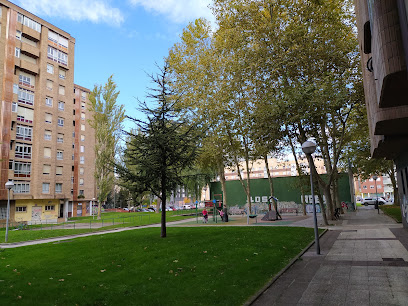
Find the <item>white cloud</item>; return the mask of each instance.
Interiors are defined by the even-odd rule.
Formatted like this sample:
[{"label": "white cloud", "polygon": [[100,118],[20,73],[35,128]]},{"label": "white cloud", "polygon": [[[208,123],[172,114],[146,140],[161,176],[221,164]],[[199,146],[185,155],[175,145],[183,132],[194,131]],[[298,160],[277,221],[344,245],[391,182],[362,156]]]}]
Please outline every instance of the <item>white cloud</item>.
[{"label": "white cloud", "polygon": [[100,0],[16,0],[15,2],[20,6],[30,12],[37,15],[44,15],[54,17],[59,17],[78,21],[87,20],[96,23],[103,22],[114,25],[119,25],[125,20],[120,10],[109,5],[108,1]]},{"label": "white cloud", "polygon": [[140,6],[144,7],[147,11],[151,11],[164,16],[168,18],[172,21],[176,23],[183,23],[188,22],[200,17],[203,17],[212,22],[214,19],[210,9],[208,7],[212,0],[129,0],[132,5],[136,6]]}]

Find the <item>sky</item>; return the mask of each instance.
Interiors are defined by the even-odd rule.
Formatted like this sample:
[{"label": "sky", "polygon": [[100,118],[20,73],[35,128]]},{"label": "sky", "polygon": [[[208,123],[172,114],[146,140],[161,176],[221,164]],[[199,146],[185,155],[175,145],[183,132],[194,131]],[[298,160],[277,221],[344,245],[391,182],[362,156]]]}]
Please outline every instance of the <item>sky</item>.
[{"label": "sky", "polygon": [[[111,74],[120,91],[117,103],[125,105],[126,114],[132,117],[143,118],[142,114],[136,110],[138,105],[137,99],[144,101],[149,88],[153,85],[148,75],[160,72],[156,65],[163,66],[163,60],[168,54],[169,49],[178,41],[183,29],[191,22],[198,18],[203,17],[213,22],[211,11],[208,7],[212,0],[74,0],[12,0],[15,4],[45,20],[67,32],[76,39],[75,54],[74,83],[92,90],[95,84],[104,85]],[[125,127],[130,128],[131,124],[127,122]]]}]

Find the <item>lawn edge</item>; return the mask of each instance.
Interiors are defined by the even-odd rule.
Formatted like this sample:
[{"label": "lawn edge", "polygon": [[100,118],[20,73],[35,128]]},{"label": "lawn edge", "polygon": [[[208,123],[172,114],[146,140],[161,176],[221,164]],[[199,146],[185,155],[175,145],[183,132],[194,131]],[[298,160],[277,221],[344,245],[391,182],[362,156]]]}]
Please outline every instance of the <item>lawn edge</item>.
[{"label": "lawn edge", "polygon": [[[295,257],[281,270],[269,281],[259,290],[246,301],[243,305],[244,306],[249,306],[253,304],[268,288],[272,286],[272,284],[276,282],[278,278],[290,268],[300,257],[310,249],[315,242],[314,240],[313,240]],[[329,229],[324,229],[324,230],[319,236],[319,240],[328,230]]]}]

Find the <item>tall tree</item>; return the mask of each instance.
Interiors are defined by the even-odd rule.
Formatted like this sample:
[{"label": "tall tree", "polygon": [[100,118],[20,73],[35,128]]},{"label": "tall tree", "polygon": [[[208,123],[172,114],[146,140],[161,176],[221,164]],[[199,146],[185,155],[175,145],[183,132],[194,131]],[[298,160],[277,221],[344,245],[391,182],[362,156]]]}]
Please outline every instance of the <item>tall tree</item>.
[{"label": "tall tree", "polygon": [[125,164],[132,166],[125,168],[120,166],[119,171],[122,179],[133,182],[141,190],[150,192],[159,198],[161,202],[161,237],[166,237],[166,204],[167,199],[177,186],[183,186],[183,171],[193,166],[196,159],[199,146],[200,130],[198,124],[191,124],[177,112],[177,106],[178,100],[169,88],[168,77],[168,68],[167,63],[158,76],[152,76],[152,80],[158,88],[152,89],[148,97],[158,105],[154,108],[149,107],[146,102],[140,104],[141,111],[145,113],[147,117],[146,121],[130,118],[136,124],[138,133],[129,132],[130,142],[124,153]]},{"label": "tall tree", "polygon": [[96,179],[98,206],[98,219],[101,219],[101,204],[106,201],[108,195],[112,190],[114,183],[114,172],[115,156],[118,151],[118,147],[119,139],[122,128],[122,124],[125,118],[124,105],[117,105],[117,98],[120,92],[117,89],[117,85],[113,80],[113,76],[109,76],[107,83],[104,86],[100,85],[95,85],[93,90],[89,96],[89,109],[92,114],[92,118],[89,121],[91,127],[94,128],[96,141],[95,148],[95,171],[94,175]]}]

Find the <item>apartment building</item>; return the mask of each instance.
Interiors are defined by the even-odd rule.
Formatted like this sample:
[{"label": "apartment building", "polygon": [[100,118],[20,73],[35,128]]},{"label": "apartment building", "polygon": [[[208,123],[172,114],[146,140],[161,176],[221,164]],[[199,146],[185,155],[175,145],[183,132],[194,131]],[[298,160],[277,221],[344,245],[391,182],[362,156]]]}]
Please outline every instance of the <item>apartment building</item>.
[{"label": "apartment building", "polygon": [[404,226],[408,228],[408,128],[408,83],[407,69],[408,57],[408,0],[355,0],[355,8],[363,74],[365,98],[371,142],[371,153],[374,158],[386,158],[394,161],[397,169],[397,180]]},{"label": "apartment building", "polygon": [[[282,177],[295,176],[299,175],[297,170],[295,161],[287,159],[279,159],[271,157],[268,157],[268,164],[271,176],[274,177]],[[250,163],[250,179],[267,178],[267,168],[264,159],[260,159]],[[239,180],[237,169],[233,167],[234,168],[225,168],[225,180]],[[320,174],[326,173],[324,162],[321,158],[315,158],[314,161],[317,171]],[[306,159],[299,159],[298,161],[301,168],[308,173],[310,171],[308,163]],[[243,179],[246,179],[248,172],[246,168],[245,161],[240,163],[241,174]]]},{"label": "apartment building", "polygon": [[[79,86],[74,86],[74,58],[75,40],[71,35],[8,1],[0,0],[0,70],[1,88],[0,127],[2,131],[0,137],[0,156],[1,160],[0,181],[0,222],[5,220],[7,197],[6,182],[11,180],[15,183],[11,195],[11,207],[10,211],[11,221],[43,222],[55,222],[60,218],[77,215],[78,197],[82,189],[84,197],[79,200],[83,202],[90,201],[95,195],[92,165],[87,166],[86,162],[94,164],[92,159],[94,140],[93,134],[85,120],[90,117],[82,103],[86,103],[88,90]],[[85,152],[88,156],[81,165]]]}]

